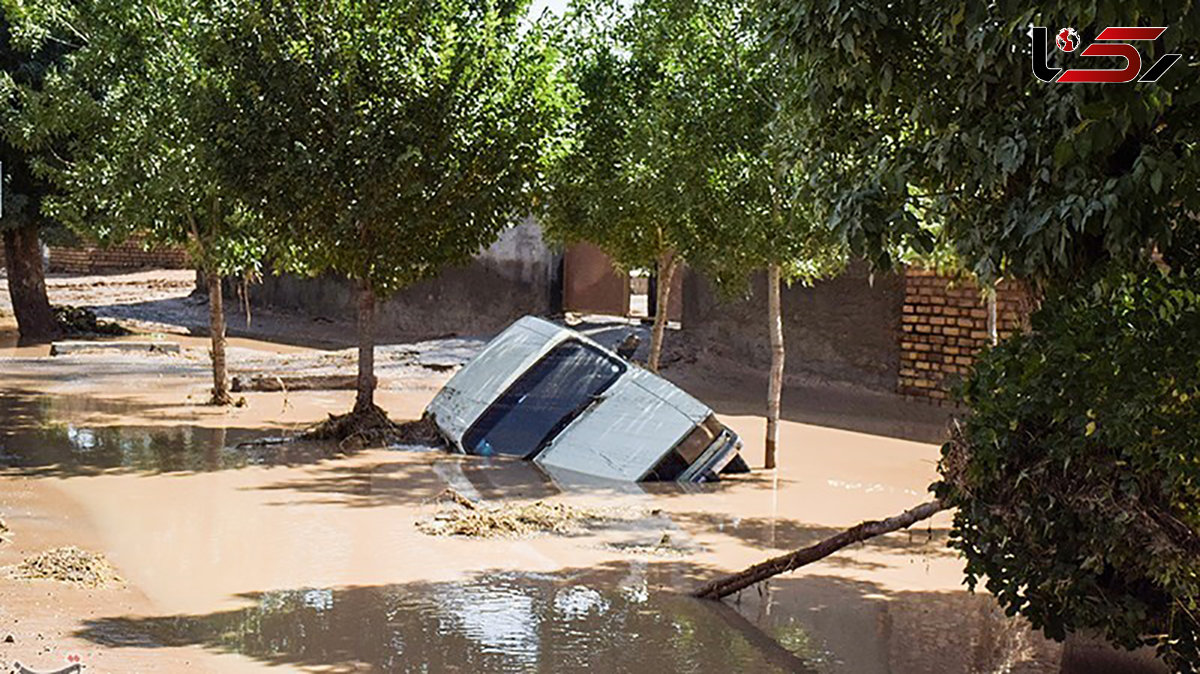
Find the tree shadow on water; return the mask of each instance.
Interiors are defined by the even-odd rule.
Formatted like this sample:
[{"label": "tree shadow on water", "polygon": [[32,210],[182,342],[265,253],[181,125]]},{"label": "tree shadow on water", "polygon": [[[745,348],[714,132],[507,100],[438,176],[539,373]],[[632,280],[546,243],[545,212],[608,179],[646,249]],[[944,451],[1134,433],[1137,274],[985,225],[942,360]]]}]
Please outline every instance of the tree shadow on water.
[{"label": "tree shadow on water", "polygon": [[420,583],[328,589],[301,589],[245,595],[246,607],[203,615],[105,617],[86,621],[77,635],[107,648],[154,648],[198,645],[218,653],[238,653],[266,663],[322,668],[363,664],[388,672],[469,671],[579,671],[592,668],[618,672],[814,671],[803,655],[786,650],[726,605],[650,589],[637,564],[610,564],[596,569],[574,569],[551,575],[529,575],[501,572],[484,574],[462,583]]},{"label": "tree shadow on water", "polygon": [[111,426],[52,421],[53,400],[45,395],[7,392],[0,396],[0,470],[33,477],[65,477],[113,472],[157,473],[204,472],[241,468],[254,465],[298,465],[312,463],[339,456],[341,449],[330,443],[304,443],[262,444],[261,440],[281,436],[280,431],[260,428],[217,428],[189,425],[159,426]]}]

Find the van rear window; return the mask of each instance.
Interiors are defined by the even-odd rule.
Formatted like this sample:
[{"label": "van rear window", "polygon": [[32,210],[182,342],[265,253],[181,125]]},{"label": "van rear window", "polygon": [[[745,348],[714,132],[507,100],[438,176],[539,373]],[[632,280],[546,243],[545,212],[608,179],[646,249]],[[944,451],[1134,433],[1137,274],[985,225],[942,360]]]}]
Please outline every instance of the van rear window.
[{"label": "van rear window", "polygon": [[484,456],[502,454],[531,458],[602,393],[613,385],[625,370],[625,365],[592,346],[573,340],[568,340],[555,347],[517,379],[480,417],[464,436],[463,445],[467,452]]}]

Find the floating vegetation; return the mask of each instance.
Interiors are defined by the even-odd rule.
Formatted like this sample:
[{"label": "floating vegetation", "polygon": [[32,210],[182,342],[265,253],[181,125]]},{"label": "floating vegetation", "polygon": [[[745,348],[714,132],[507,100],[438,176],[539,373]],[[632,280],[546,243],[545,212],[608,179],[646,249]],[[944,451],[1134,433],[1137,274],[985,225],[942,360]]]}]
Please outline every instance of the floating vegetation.
[{"label": "floating vegetation", "polygon": [[432,419],[426,415],[418,420],[400,423],[392,422],[381,408],[374,406],[368,409],[337,416],[331,415],[302,435],[300,439],[313,441],[332,440],[343,444],[356,443],[361,446],[384,445],[418,445],[443,446],[444,441]]},{"label": "floating vegetation", "polygon": [[18,580],[51,580],[89,588],[98,588],[121,583],[122,579],[117,574],[115,570],[103,555],[85,551],[73,546],[66,546],[39,553],[8,569],[8,577]]},{"label": "floating vegetation", "polygon": [[567,534],[579,532],[588,525],[603,521],[630,518],[629,513],[609,508],[586,508],[541,500],[530,503],[509,503],[493,506],[479,504],[448,488],[437,499],[449,505],[432,517],[417,523],[418,528],[426,534],[438,536],[461,536],[483,538],[508,537],[520,537],[543,533]]}]

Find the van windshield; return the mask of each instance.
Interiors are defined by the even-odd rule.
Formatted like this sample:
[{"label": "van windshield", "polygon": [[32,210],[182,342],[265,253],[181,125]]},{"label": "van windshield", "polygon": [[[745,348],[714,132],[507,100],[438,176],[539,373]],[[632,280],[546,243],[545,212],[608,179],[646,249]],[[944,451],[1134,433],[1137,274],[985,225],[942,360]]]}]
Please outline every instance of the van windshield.
[{"label": "van windshield", "polygon": [[625,364],[596,348],[578,341],[569,340],[555,347],[517,379],[480,417],[464,436],[463,445],[467,452],[480,455],[506,454],[530,458],[615,382],[625,370]]}]

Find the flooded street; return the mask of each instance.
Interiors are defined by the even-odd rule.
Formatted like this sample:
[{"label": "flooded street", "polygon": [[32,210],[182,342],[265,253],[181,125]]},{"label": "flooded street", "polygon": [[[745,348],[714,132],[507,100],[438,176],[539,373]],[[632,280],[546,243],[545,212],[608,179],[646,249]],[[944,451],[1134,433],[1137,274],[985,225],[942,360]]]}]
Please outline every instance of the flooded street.
[{"label": "flooded street", "polygon": [[[128,583],[119,593],[139,595],[127,608],[104,601],[68,625],[67,641],[97,661],[135,663],[136,671],[171,671],[184,656],[193,668],[280,666],[314,670],[365,667],[377,671],[565,671],[590,664],[620,671],[768,671],[893,672],[1058,671],[1059,648],[1002,616],[990,599],[961,591],[961,562],[944,547],[947,517],[919,529],[873,540],[720,605],[682,596],[703,580],[810,543],[865,518],[897,511],[920,501],[934,474],[937,446],[791,422],[784,426],[782,469],[701,486],[651,485],[599,486],[553,480],[526,462],[397,449],[342,453],[330,445],[238,445],[281,435],[301,417],[350,404],[350,391],[309,395],[300,411],[276,394],[257,394],[249,407],[187,425],[171,424],[171,404],[145,411],[125,394],[101,393],[96,385],[59,373],[46,394],[0,393],[0,461],[6,466],[0,508],[19,535],[25,523],[13,495],[20,490],[39,495],[32,519],[72,511],[62,535],[105,553]],[[415,525],[438,510],[434,498],[448,487],[488,503],[542,499],[582,506],[626,507],[645,514],[633,521],[591,528],[576,535],[483,540],[425,535]],[[386,392],[380,397],[397,418],[416,417],[437,386]],[[754,448],[759,444],[761,420],[751,415],[722,416]],[[12,583],[0,580],[6,615],[31,612]],[[156,378],[156,393],[183,387],[182,375]],[[26,378],[37,379],[38,366],[23,366]]]},{"label": "flooded street", "polygon": [[[814,542],[865,519],[890,515],[925,500],[935,473],[945,412],[874,394],[832,389],[791,389],[781,433],[780,468],[702,485],[600,483],[577,476],[549,474],[522,460],[451,455],[418,447],[357,450],[328,443],[275,443],[352,404],[353,390],[246,392],[246,406],[224,409],[201,406],[209,383],[204,340],[187,334],[141,334],[181,344],[179,355],[102,353],[49,357],[47,347],[0,343],[0,514],[13,534],[0,548],[0,567],[56,546],[74,545],[106,555],[124,581],[118,588],[84,589],[53,582],[0,579],[0,670],[16,662],[51,672],[76,654],[93,671],[374,671],[551,672],[593,668],[625,672],[1059,672],[1062,649],[1001,614],[990,597],[964,592],[961,561],[945,545],[950,518],[944,513],[912,530],[874,539],[719,603],[690,599],[686,593],[706,580]],[[488,505],[548,503],[633,513],[570,533],[487,539],[427,535],[417,525],[437,518],[446,489]],[[416,419],[458,364],[478,350],[479,340],[381,345],[379,403],[395,420]],[[681,367],[667,375],[710,405],[744,441],[749,464],[760,465],[763,426],[756,385]],[[273,336],[249,336],[230,342],[231,373],[341,372],[353,361],[345,350],[280,344]],[[185,301],[168,299],[172,310],[188,310]]]}]

